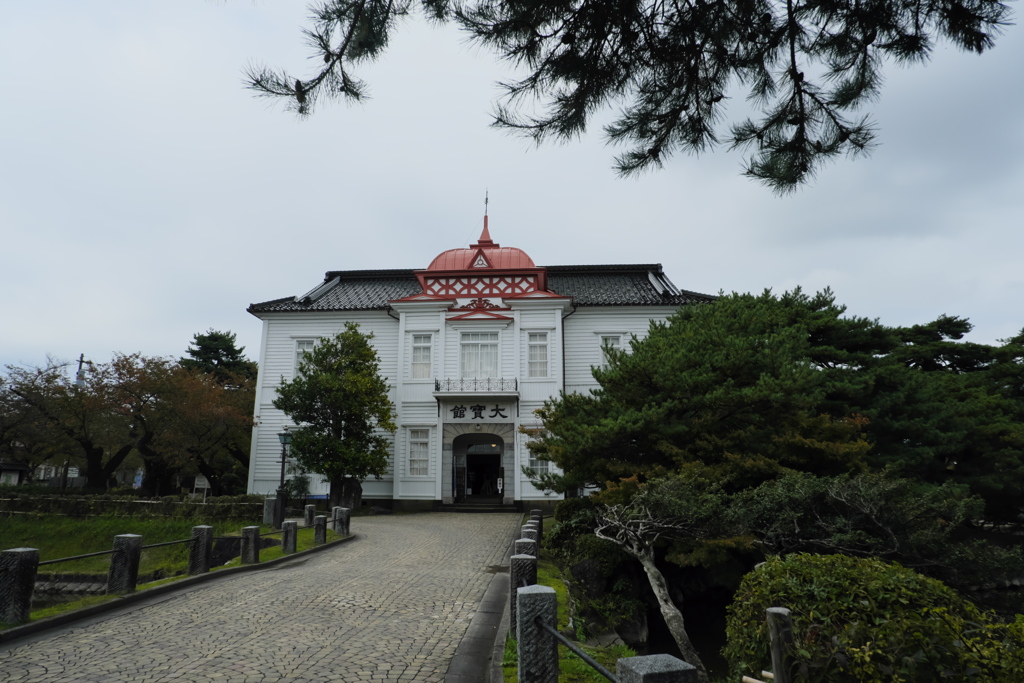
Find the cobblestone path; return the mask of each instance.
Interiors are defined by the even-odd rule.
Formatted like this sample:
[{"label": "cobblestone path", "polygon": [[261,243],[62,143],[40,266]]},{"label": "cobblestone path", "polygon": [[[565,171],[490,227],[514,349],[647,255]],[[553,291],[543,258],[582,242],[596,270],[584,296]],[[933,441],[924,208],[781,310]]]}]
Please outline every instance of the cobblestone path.
[{"label": "cobblestone path", "polygon": [[124,682],[191,681],[269,682],[338,681],[368,683],[383,681],[441,681],[492,575],[487,568],[500,564],[521,517],[513,514],[431,513],[352,518],[352,530],[361,538],[279,569],[269,569],[205,583],[190,591],[94,623],[69,627],[50,637],[0,647],[0,682]]}]

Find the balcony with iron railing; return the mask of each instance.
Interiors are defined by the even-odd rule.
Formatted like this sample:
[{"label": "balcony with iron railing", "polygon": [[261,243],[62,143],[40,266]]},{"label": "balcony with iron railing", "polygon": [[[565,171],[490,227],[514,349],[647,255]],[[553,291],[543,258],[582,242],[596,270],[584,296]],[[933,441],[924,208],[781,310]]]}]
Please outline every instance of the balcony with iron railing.
[{"label": "balcony with iron railing", "polygon": [[455,379],[435,379],[435,385],[434,392],[435,396],[479,394],[518,396],[518,381],[515,377],[510,379],[502,378],[457,378]]}]

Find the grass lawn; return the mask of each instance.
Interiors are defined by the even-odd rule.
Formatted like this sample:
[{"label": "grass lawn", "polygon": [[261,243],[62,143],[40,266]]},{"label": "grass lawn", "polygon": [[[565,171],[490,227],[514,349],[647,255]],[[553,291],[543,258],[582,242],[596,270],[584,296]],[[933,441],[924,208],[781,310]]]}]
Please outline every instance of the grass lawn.
[{"label": "grass lawn", "polygon": [[[190,538],[192,527],[204,523],[196,520],[165,518],[100,517],[88,518],[73,518],[46,516],[20,516],[0,517],[0,545],[3,549],[17,547],[38,548],[41,561],[108,550],[112,549],[114,536],[122,534],[140,534],[145,545]],[[139,576],[161,578],[185,571],[187,567],[188,543],[143,550],[139,571]],[[105,576],[109,565],[109,554],[96,557],[41,566],[39,574],[79,574]],[[242,527],[249,524],[239,519],[212,524],[215,536],[239,535]]]},{"label": "grass lawn", "polygon": [[[0,545],[3,549],[17,547],[33,547],[39,549],[41,561],[111,549],[114,535],[129,533],[142,534],[144,545],[190,538],[191,528],[202,523],[191,520],[169,519],[140,519],[120,517],[105,517],[82,519],[18,516],[0,519]],[[139,591],[186,577],[189,545],[180,544],[144,550],[140,563],[139,577],[154,577],[152,581],[136,586]],[[92,575],[101,581],[105,580],[109,564],[109,554],[97,557],[42,566],[39,573]],[[33,610],[29,619],[33,621],[115,599],[115,595],[92,595]],[[251,525],[243,521],[234,520],[213,524],[215,537],[240,535],[241,527]],[[297,538],[297,552],[314,548],[314,529],[299,528]],[[274,546],[260,551],[260,561],[264,562],[283,556],[281,546]],[[327,542],[335,541],[339,536],[327,528]],[[239,566],[240,557],[222,566]],[[270,527],[261,527],[261,533],[271,532]],[[0,623],[0,630],[11,625]]]}]

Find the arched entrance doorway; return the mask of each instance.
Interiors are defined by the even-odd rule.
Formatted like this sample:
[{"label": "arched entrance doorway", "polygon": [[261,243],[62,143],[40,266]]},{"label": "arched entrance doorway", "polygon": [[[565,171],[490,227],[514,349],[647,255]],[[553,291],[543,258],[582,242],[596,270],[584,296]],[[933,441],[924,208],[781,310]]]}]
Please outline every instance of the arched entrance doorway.
[{"label": "arched entrance doorway", "polygon": [[502,464],[502,456],[504,452],[504,440],[497,435],[484,433],[462,434],[453,440],[453,478],[456,484],[456,493],[455,497],[457,502],[501,502],[504,485],[504,468]]}]

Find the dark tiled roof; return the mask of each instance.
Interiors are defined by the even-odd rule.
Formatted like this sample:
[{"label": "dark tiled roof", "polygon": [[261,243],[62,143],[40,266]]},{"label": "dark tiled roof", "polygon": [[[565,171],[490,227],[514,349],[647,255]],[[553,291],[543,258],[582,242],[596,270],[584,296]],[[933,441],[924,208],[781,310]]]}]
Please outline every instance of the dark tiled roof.
[{"label": "dark tiled roof", "polygon": [[641,264],[637,265],[560,266],[548,266],[548,288],[555,293],[571,297],[576,306],[622,305],[681,305],[714,300],[714,296],[679,289],[664,275],[660,264]]},{"label": "dark tiled roof", "polygon": [[412,269],[402,270],[359,271],[333,271],[326,274],[323,282],[307,294],[300,297],[289,297],[250,305],[249,312],[255,314],[265,312],[304,311],[359,310],[382,309],[387,302],[420,293],[421,289]]},{"label": "dark tiled roof", "polygon": [[[678,289],[664,274],[659,264],[641,264],[637,265],[548,266],[548,288],[555,293],[572,298],[574,304],[580,306],[628,305],[679,305],[711,301],[714,296]],[[250,305],[249,312],[255,314],[267,312],[383,309],[387,302],[420,293],[419,283],[411,270],[333,271],[327,273],[323,282],[302,297],[288,297]]]}]

